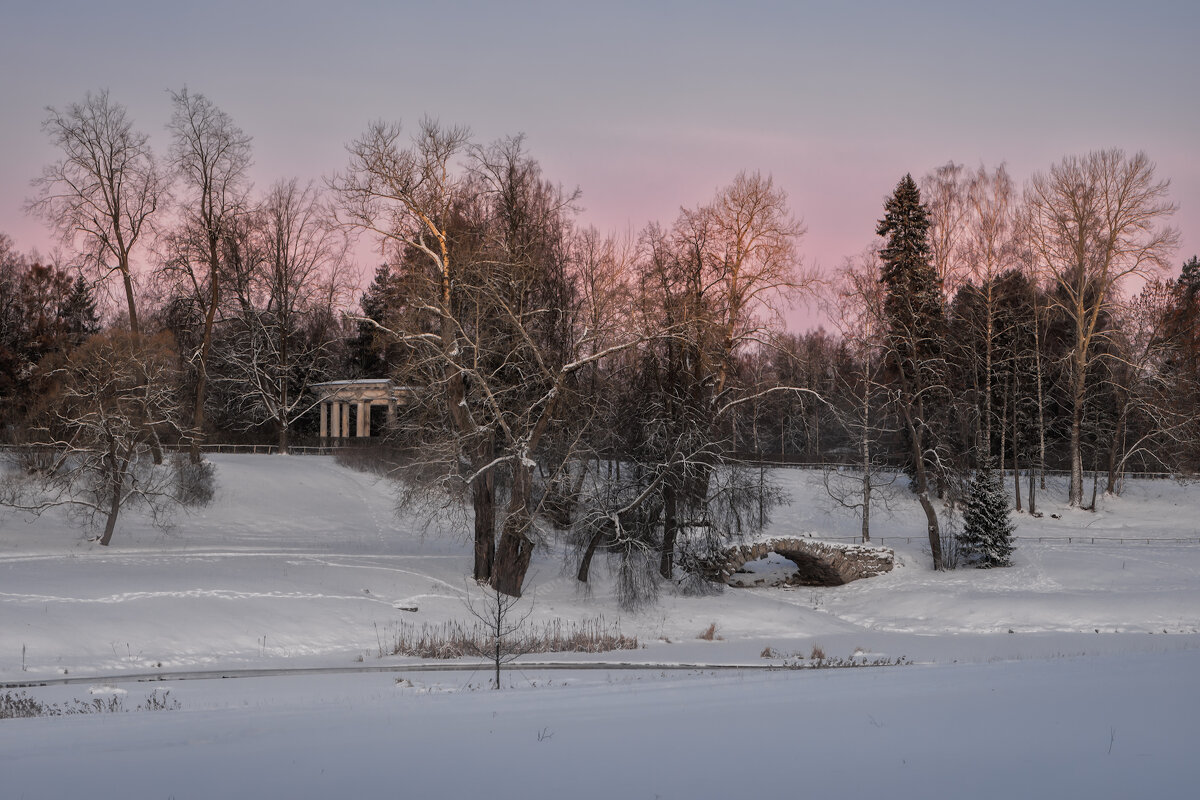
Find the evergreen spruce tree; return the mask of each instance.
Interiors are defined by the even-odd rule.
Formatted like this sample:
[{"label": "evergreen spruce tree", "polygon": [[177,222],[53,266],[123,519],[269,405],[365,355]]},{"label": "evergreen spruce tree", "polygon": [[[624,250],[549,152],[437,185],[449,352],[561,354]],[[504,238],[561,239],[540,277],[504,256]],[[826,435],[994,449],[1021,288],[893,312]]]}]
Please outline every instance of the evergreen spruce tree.
[{"label": "evergreen spruce tree", "polygon": [[89,337],[100,332],[101,328],[91,287],[81,276],[76,276],[69,294],[59,308],[58,315],[67,333],[72,338],[72,346],[78,346]]},{"label": "evergreen spruce tree", "polygon": [[932,422],[940,407],[948,405],[944,377],[945,316],[941,282],[931,261],[928,234],[930,223],[928,210],[921,200],[919,190],[910,175],[905,175],[885,204],[885,214],[875,231],[886,240],[879,253],[882,264],[880,281],[885,288],[884,311],[888,327],[886,338],[889,370],[897,383],[905,444],[909,454],[913,480],[912,487],[925,513],[934,569],[943,569],[939,521],[929,495],[931,479],[943,477],[932,473],[938,461],[929,457],[937,448]]},{"label": "evergreen spruce tree", "polygon": [[964,515],[963,531],[957,537],[961,555],[967,562],[982,568],[1010,566],[1010,555],[1014,549],[1013,536],[1015,525],[1010,518],[1009,500],[1002,484],[1001,474],[989,463],[978,469],[970,487],[968,503]]},{"label": "evergreen spruce tree", "polygon": [[[886,286],[885,311],[889,324],[891,345],[901,360],[914,360],[927,369],[926,362],[941,355],[945,329],[942,283],[932,262],[928,234],[931,223],[927,207],[922,203],[919,190],[911,175],[905,175],[885,204],[885,218],[878,223],[876,233],[887,240],[879,254],[882,263],[881,282]],[[916,365],[908,364],[906,368],[913,369]]]},{"label": "evergreen spruce tree", "polygon": [[[384,334],[376,326],[361,320],[357,326],[357,335],[349,341],[348,365],[355,376],[374,378],[390,377],[403,356],[404,347],[396,341],[396,337]],[[373,282],[365,291],[361,299],[361,307],[365,317],[388,328],[395,326],[395,317],[403,312],[404,298],[403,276],[385,262],[377,268]]]}]

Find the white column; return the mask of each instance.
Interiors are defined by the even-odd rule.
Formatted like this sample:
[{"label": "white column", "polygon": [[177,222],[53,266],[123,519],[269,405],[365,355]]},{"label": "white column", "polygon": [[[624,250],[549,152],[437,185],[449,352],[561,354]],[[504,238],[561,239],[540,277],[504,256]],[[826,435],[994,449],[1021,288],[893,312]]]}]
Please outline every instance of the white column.
[{"label": "white column", "polygon": [[324,439],[328,438],[329,432],[328,428],[329,416],[329,404],[323,401],[320,405],[320,438]]},{"label": "white column", "polygon": [[371,435],[371,410],[372,404],[368,401],[360,404],[360,413],[362,416],[362,435],[369,438]]},{"label": "white column", "polygon": [[342,437],[347,438],[350,436],[350,403],[341,403],[341,433]]}]

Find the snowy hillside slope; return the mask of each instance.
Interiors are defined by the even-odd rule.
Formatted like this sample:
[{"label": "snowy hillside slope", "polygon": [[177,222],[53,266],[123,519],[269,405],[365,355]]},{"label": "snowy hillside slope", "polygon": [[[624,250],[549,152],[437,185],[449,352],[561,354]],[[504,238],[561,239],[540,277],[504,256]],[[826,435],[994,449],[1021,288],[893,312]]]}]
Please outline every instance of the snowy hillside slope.
[{"label": "snowy hillside slope", "polygon": [[[1200,737],[1200,545],[1168,541],[1196,535],[1200,499],[1193,488],[1162,481],[1131,483],[1124,497],[1104,499],[1097,513],[1073,511],[1044,494],[1042,520],[1018,516],[1020,542],[1011,569],[933,573],[922,550],[920,510],[904,496],[874,529],[899,555],[894,572],[841,587],[732,589],[704,598],[664,591],[658,603],[637,613],[619,613],[605,564],[598,564],[590,594],[579,589],[555,544],[538,552],[522,606],[533,622],[604,617],[644,646],[608,654],[527,656],[503,674],[503,692],[488,692],[488,670],[469,660],[456,672],[413,672],[415,659],[381,655],[402,623],[435,625],[466,618],[471,556],[462,532],[423,529],[416,518],[393,514],[392,486],[319,457],[215,456],[219,495],[211,507],[180,516],[165,534],[132,514],[124,519],[110,548],[99,548],[60,514],[33,520],[0,512],[0,685],[0,712],[9,697],[49,705],[120,701],[129,712],[0,720],[0,798],[289,798],[296,800],[356,796],[432,798],[676,798],[800,796],[1181,798],[1194,796],[1194,744]],[[776,471],[794,500],[777,514],[769,535],[852,536],[858,522],[829,512],[812,472]],[[864,669],[786,670],[816,648],[837,660],[855,654],[907,664]],[[215,678],[239,669],[280,671],[250,680],[185,679],[184,672],[210,670]],[[608,666],[554,671],[530,662],[608,662]],[[174,711],[134,711],[152,695]],[[1090,542],[1103,535],[1142,543]],[[297,667],[340,671],[302,676]],[[382,667],[395,673],[342,672]]]},{"label": "snowy hillside slope", "polygon": [[[110,548],[98,547],[61,513],[30,519],[9,510],[0,514],[0,680],[171,669],[345,665],[378,659],[402,623],[418,625],[468,619],[470,552],[462,531],[427,529],[413,516],[396,516],[391,483],[337,465],[330,457],[216,456],[217,498],[211,506],[179,515],[166,533],[132,513],[124,518]],[[1017,515],[1019,543],[1011,569],[932,572],[921,546],[922,525],[917,504],[901,496],[891,517],[879,513],[874,532],[898,552],[898,567],[890,574],[835,588],[728,589],[713,597],[687,597],[666,589],[657,604],[635,613],[620,613],[606,569],[599,569],[588,592],[578,585],[559,545],[539,550],[526,592],[533,620],[605,618],[641,641],[644,649],[612,655],[615,660],[760,663],[760,651],[807,652],[815,642],[835,657],[859,650],[932,661],[1185,648],[1200,646],[1200,545],[1163,541],[1198,535],[1200,490],[1167,481],[1132,481],[1122,497],[1104,498],[1097,514],[1064,508],[1060,486],[1042,495],[1043,519]],[[814,473],[787,469],[773,472],[792,496],[790,505],[778,509],[768,534],[845,537],[857,531],[853,517],[831,510]],[[1138,537],[1143,543],[1079,543],[1080,537]],[[713,623],[717,634],[711,642],[695,638]]]}]

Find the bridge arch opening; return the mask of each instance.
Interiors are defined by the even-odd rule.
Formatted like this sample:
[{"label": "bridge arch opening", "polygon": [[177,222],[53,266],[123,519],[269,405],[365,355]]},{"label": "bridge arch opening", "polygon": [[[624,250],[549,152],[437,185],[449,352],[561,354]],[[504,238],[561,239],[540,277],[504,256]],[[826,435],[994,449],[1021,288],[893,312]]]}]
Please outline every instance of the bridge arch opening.
[{"label": "bridge arch opening", "polygon": [[841,574],[832,565],[822,558],[800,551],[777,548],[752,558],[748,557],[740,564],[729,563],[733,570],[727,583],[732,587],[745,588],[768,586],[840,586],[846,582]]}]

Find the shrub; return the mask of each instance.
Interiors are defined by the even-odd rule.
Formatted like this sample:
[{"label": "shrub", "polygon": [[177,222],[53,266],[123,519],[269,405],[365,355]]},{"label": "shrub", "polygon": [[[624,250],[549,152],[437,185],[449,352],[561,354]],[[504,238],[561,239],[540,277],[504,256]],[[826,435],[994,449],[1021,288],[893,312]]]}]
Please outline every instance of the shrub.
[{"label": "shrub", "polygon": [[[620,632],[619,623],[607,624],[602,616],[580,622],[564,623],[560,617],[516,634],[506,646],[514,652],[529,653],[580,652],[593,653],[639,648],[637,636],[625,636]],[[491,641],[490,634],[479,623],[467,629],[454,621],[434,626],[403,623],[393,628],[388,642],[380,641],[379,655],[400,655],[424,658],[451,659],[474,655],[489,648]]]},{"label": "shrub", "polygon": [[215,472],[212,463],[204,459],[199,463],[192,463],[187,453],[177,453],[172,456],[172,465],[175,476],[175,499],[182,505],[188,507],[207,506],[212,500],[215,493]]}]

